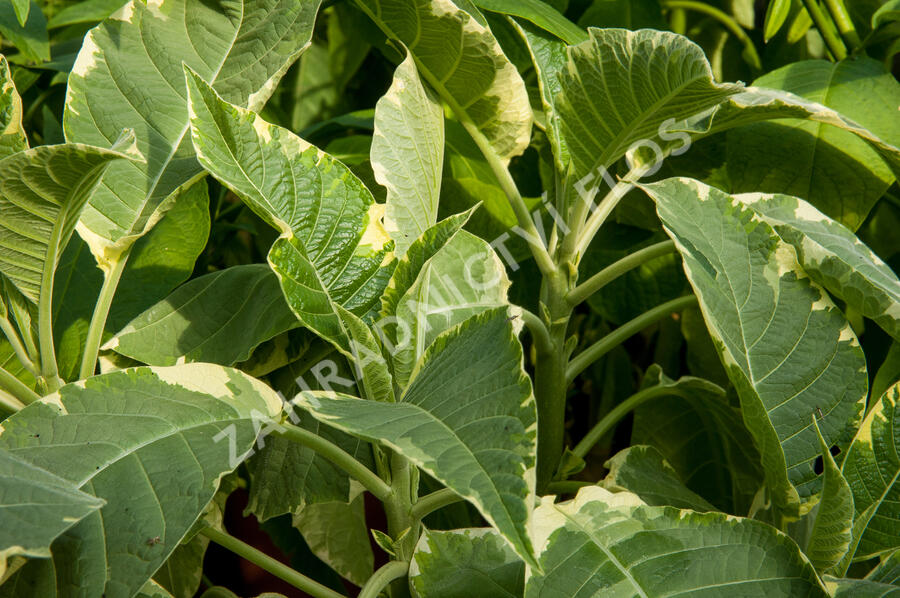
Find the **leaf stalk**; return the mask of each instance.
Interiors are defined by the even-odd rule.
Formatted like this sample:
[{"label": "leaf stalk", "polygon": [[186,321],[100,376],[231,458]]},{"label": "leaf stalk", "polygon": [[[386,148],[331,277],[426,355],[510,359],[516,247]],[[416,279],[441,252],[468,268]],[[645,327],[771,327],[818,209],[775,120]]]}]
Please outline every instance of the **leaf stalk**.
[{"label": "leaf stalk", "polygon": [[87,336],[79,374],[80,379],[86,379],[94,374],[100,346],[113,299],[130,254],[132,245],[119,256],[110,269],[104,271],[104,280],[92,316]]}]

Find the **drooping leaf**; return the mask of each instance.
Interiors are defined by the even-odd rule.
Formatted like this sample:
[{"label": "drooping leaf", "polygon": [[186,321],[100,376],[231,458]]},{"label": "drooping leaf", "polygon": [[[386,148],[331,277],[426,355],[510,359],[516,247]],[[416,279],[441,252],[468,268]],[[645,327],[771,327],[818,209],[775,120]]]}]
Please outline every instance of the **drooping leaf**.
[{"label": "drooping leaf", "polygon": [[20,25],[24,27],[26,25],[31,5],[30,0],[11,0],[15,14]]},{"label": "drooping leaf", "polygon": [[[729,135],[727,166],[733,192],[761,191],[788,194],[804,198],[820,210],[854,230],[860,226],[875,203],[894,180],[897,172],[861,139],[847,131],[815,122],[792,121],[760,123],[734,130]],[[835,64],[824,60],[793,63],[757,79],[754,85],[785,90],[822,104],[859,123],[884,142],[896,146],[900,141],[900,129],[895,108],[900,102],[900,84],[876,60],[862,58]]]},{"label": "drooping leaf", "polygon": [[79,231],[102,267],[106,267],[152,226],[172,203],[166,201],[175,190],[203,173],[190,140],[183,63],[193,69],[229,101],[259,109],[268,99],[281,77],[309,41],[320,0],[218,0],[209,3],[178,0],[150,3],[133,0],[87,35],[70,76],[63,124],[67,140],[108,146],[124,126],[136,128],[139,149],[147,156],[146,164],[118,165],[105,176],[101,186],[93,195],[81,220]]},{"label": "drooping leaf", "polygon": [[645,28],[665,30],[667,23],[659,0],[593,0],[587,9],[578,20],[579,25],[585,27],[611,27],[635,30]]},{"label": "drooping leaf", "polygon": [[73,483],[18,457],[6,450],[0,450],[0,579],[4,576],[8,558],[18,555],[46,558],[50,556],[50,546],[54,539],[88,515],[98,510],[104,504],[103,500],[79,490]]},{"label": "drooping leaf", "polygon": [[803,200],[787,195],[752,193],[734,196],[771,225],[781,238],[796,249],[799,261],[805,272],[819,284],[865,316],[871,318],[893,337],[900,340],[900,282],[892,269],[864,244],[847,228],[831,219]]},{"label": "drooping leaf", "polygon": [[900,547],[900,516],[895,506],[900,499],[900,409],[900,382],[889,388],[868,412],[851,445],[842,464],[842,473],[852,488],[857,520],[869,508],[875,509],[859,542],[854,558],[862,558],[885,554]]},{"label": "drooping leaf", "polygon": [[487,242],[465,231],[459,231],[423,265],[415,282],[400,299],[395,312],[397,328],[396,344],[391,353],[395,384],[403,388],[410,381],[414,367],[428,348],[441,333],[475,314],[508,304],[507,295],[510,284],[504,265]]},{"label": "drooping leaf", "polygon": [[335,393],[302,393],[296,401],[316,418],[344,431],[391,448],[474,504],[482,514],[510,543],[518,555],[527,562],[533,562],[531,542],[526,531],[529,514],[528,502],[534,493],[535,435],[536,413],[528,377],[524,374],[522,350],[507,319],[507,309],[494,309],[472,317],[442,334],[425,352],[414,370],[412,380],[397,403],[366,401]]},{"label": "drooping leaf", "polygon": [[531,135],[532,112],[524,84],[517,70],[506,57],[489,29],[474,16],[450,0],[356,0],[358,4],[389,38],[401,41],[415,59],[421,75],[457,114],[464,114],[485,137],[501,160],[507,160],[522,153],[529,143]]},{"label": "drooping leaf", "polygon": [[409,581],[411,590],[416,598],[467,598],[473,596],[481,598],[517,598],[522,596],[524,587],[525,565],[496,531],[490,528],[466,528],[449,531],[439,531],[425,530],[418,542],[410,564]]},{"label": "drooping leaf", "polygon": [[653,365],[645,374],[642,389],[662,384],[670,388],[671,394],[642,406],[636,410],[631,439],[631,445],[649,445],[657,449],[689,489],[713,504],[720,510],[731,513],[746,513],[763,479],[758,453],[753,445],[753,441],[741,418],[740,412],[729,404],[722,388],[706,380],[689,376],[674,380],[666,377],[659,366]]},{"label": "drooping leaf", "polygon": [[671,506],[701,512],[717,510],[709,502],[686,487],[676,471],[664,459],[657,449],[651,446],[641,445],[632,445],[618,453],[603,465],[610,471],[600,485],[611,491],[626,490],[638,496],[650,506]]},{"label": "drooping leaf", "polygon": [[721,596],[725,592],[737,592],[746,596],[826,597],[813,568],[791,539],[764,523],[717,513],[696,513],[673,508],[645,506],[636,496],[625,492],[614,494],[594,485],[582,489],[573,501],[555,504],[548,497],[535,511],[534,533],[543,574],[532,571],[526,582],[525,598],[545,596],[630,598],[634,596]]},{"label": "drooping leaf", "polygon": [[764,24],[764,40],[767,42],[776,35],[790,14],[792,4],[792,0],[771,0],[767,8]]},{"label": "drooping leaf", "polygon": [[165,299],[139,315],[103,347],[149,365],[164,366],[187,362],[206,362],[229,366],[249,358],[253,349],[263,342],[296,326],[298,322],[285,301],[277,278],[265,264],[254,264],[231,267],[196,278],[181,286]]},{"label": "drooping leaf", "polygon": [[585,31],[570,21],[550,5],[542,0],[473,0],[475,5],[481,9],[517,17],[528,20],[544,30],[554,35],[569,44],[574,45],[585,41],[588,37]]},{"label": "drooping leaf", "polygon": [[[83,491],[107,501],[102,510],[83,519],[53,543],[51,567],[42,567],[43,574],[55,577],[55,591],[40,596],[130,596],[142,586],[173,551],[215,493],[220,476],[236,467],[256,438],[255,420],[280,414],[281,402],[273,390],[237,371],[206,364],[189,364],[167,368],[137,368],[98,376],[61,388],[58,393],[32,404],[3,422],[0,447],[28,462],[68,480]],[[28,576],[31,563],[15,574]]]},{"label": "drooping leaf", "polygon": [[395,398],[392,375],[387,361],[384,356],[380,339],[364,322],[340,306],[335,306],[350,340],[349,349],[363,396],[370,400],[394,402]]},{"label": "drooping leaf", "polygon": [[877,29],[882,26],[893,22],[900,21],[900,0],[888,0],[872,14],[871,23],[873,29]]},{"label": "drooping leaf", "polygon": [[667,232],[674,239],[684,261],[684,269],[698,297],[706,323],[727,372],[740,397],[743,418],[761,455],[768,489],[775,505],[786,513],[795,513],[800,501],[818,492],[822,482],[812,468],[819,451],[810,415],[821,413],[820,428],[829,445],[847,446],[859,422],[868,386],[864,355],[848,323],[823,290],[803,272],[793,248],[782,241],[768,224],[759,221],[751,210],[728,194],[690,179],[669,179],[643,187],[657,203],[657,210]]},{"label": "drooping leaf", "polygon": [[[196,259],[205,247],[210,227],[209,198],[206,181],[202,179],[180,192],[173,208],[166,213],[158,224],[136,242],[121,278],[108,314],[104,339],[116,332],[141,313],[163,299],[193,272]],[[75,234],[65,250],[58,266],[54,286],[53,315],[54,332],[60,376],[66,380],[77,379],[90,321],[104,279],[86,243]]]},{"label": "drooping leaf", "polygon": [[702,49],[682,36],[654,30],[591,29],[589,41],[567,49],[568,62],[558,75],[562,92],[555,102],[561,136],[569,150],[576,180],[590,175],[589,185],[600,182],[598,168],[607,167],[623,156],[635,142],[659,138],[669,120],[673,123],[711,108],[743,88],[738,84],[716,84]]},{"label": "drooping leaf", "polygon": [[351,488],[350,501],[334,501],[308,504],[301,507],[292,517],[293,526],[298,529],[311,550],[317,557],[355,585],[362,586],[374,571],[374,556],[369,540],[368,527],[366,522],[362,487],[354,484]]},{"label": "drooping leaf", "polygon": [[285,129],[266,123],[258,115],[225,102],[195,74],[188,72],[192,134],[198,157],[205,168],[230,188],[264,220],[282,233],[269,252],[269,263],[278,276],[287,302],[301,322],[316,333],[343,348],[347,346],[347,335],[334,308],[334,303],[361,317],[369,314],[377,303],[390,276],[391,244],[381,222],[384,206],[375,203],[371,193],[344,165]]},{"label": "drooping leaf", "polygon": [[396,69],[390,89],[378,102],[375,113],[375,129],[372,141],[371,160],[376,180],[388,189],[386,205],[385,226],[395,244],[395,253],[401,258],[413,242],[436,222],[443,163],[444,139],[443,111],[440,103],[421,81],[412,55],[408,55]]},{"label": "drooping leaf", "polygon": [[134,134],[129,132],[111,150],[77,144],[42,146],[17,153],[0,160],[0,273],[7,277],[26,298],[36,303],[43,291],[42,284],[45,270],[54,269],[74,229],[85,204],[107,167],[113,160],[138,161],[134,150]]},{"label": "drooping leaf", "polygon": [[831,455],[830,448],[815,425],[819,441],[824,470],[824,480],[816,515],[807,545],[804,551],[818,571],[824,572],[838,565],[851,546],[854,512],[853,495],[851,489]]},{"label": "drooping leaf", "polygon": [[[0,3],[0,34],[21,52],[24,57],[39,64],[43,61],[49,61],[51,57],[47,29],[47,21],[40,7],[32,0],[25,0],[31,5],[27,12],[27,18],[23,24],[20,19],[21,12],[13,4],[21,4],[22,0],[15,0]],[[108,142],[100,145],[108,146],[115,138],[118,133]],[[128,125],[123,125],[120,130]]]},{"label": "drooping leaf", "polygon": [[5,56],[0,55],[0,159],[28,148],[28,143],[25,132],[22,126],[22,120],[23,112],[21,99],[17,91]]}]

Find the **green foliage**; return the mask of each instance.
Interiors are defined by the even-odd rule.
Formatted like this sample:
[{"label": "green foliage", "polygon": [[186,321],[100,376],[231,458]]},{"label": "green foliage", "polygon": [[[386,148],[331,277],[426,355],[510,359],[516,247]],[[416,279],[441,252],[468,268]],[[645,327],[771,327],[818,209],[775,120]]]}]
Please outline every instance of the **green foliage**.
[{"label": "green foliage", "polygon": [[[239,586],[241,572],[211,542],[315,598],[689,596],[900,596],[900,407],[900,283],[896,229],[900,222],[900,88],[895,75],[900,43],[896,0],[334,0],[9,0],[0,6],[0,598],[231,598],[272,588]],[[239,524],[238,500],[285,558]]]}]

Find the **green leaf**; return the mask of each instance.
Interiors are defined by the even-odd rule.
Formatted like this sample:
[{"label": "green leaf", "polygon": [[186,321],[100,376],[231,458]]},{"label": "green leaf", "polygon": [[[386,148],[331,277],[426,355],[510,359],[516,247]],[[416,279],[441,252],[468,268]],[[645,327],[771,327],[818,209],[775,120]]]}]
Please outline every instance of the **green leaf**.
[{"label": "green leaf", "polygon": [[397,403],[366,401],[334,393],[303,393],[295,401],[318,419],[346,432],[391,448],[474,504],[482,514],[510,543],[520,557],[533,564],[531,542],[526,531],[534,488],[536,413],[529,380],[523,370],[522,350],[507,319],[507,309],[494,309],[472,317],[441,335],[425,352],[414,371],[412,380]]},{"label": "green leaf", "polygon": [[663,400],[656,400],[636,410],[631,440],[631,445],[650,445],[657,449],[689,489],[715,505],[720,510],[731,513],[746,513],[761,483],[762,477],[758,453],[754,447],[752,438],[743,423],[740,412],[729,404],[721,388],[703,379],[686,376],[676,381],[665,376],[659,366],[653,365],[645,374],[642,389],[657,385],[670,386],[672,393]]},{"label": "green leaf", "polygon": [[665,30],[668,25],[667,21],[663,16],[663,12],[659,0],[594,0],[579,19],[578,24],[584,27],[611,27],[635,30],[644,28]]},{"label": "green leaf", "polygon": [[133,0],[87,35],[70,76],[63,124],[67,140],[107,146],[125,125],[136,128],[139,149],[147,156],[147,163],[116,166],[106,175],[82,217],[79,231],[102,267],[107,267],[154,225],[171,204],[167,199],[180,187],[202,174],[189,138],[189,121],[182,63],[193,69],[229,101],[259,109],[267,100],[285,71],[309,42],[320,0],[289,1],[229,0],[212,4],[182,0],[165,0],[156,4]]},{"label": "green leaf", "polygon": [[81,491],[71,482],[16,456],[12,452],[0,450],[0,537],[0,579],[5,575],[8,557],[17,555],[50,558],[50,546],[52,541],[83,518],[96,511],[104,504],[103,500]]},{"label": "green leaf", "polygon": [[[24,0],[28,2],[30,7],[27,11],[27,19],[23,24],[21,18],[21,8],[22,0],[0,3],[0,34],[17,49],[28,60],[39,64],[44,61],[49,61],[51,57],[47,29],[47,21],[40,7],[32,0]],[[123,125],[112,137],[108,142],[99,145],[107,146],[113,141],[120,130],[129,125]]]},{"label": "green leaf", "polygon": [[0,159],[28,148],[28,143],[26,135],[22,125],[23,112],[21,99],[17,91],[10,71],[8,62],[5,56],[0,55]]},{"label": "green leaf", "polygon": [[691,179],[669,179],[643,187],[656,202],[658,215],[684,258],[684,269],[694,289],[709,330],[727,372],[740,397],[743,418],[762,457],[768,491],[774,504],[785,513],[796,515],[800,499],[808,498],[820,490],[822,481],[813,471],[813,462],[818,455],[816,431],[809,416],[822,413],[822,433],[829,445],[847,446],[860,420],[868,386],[865,358],[851,327],[823,290],[803,272],[793,248],[782,241],[772,228],[736,198]]},{"label": "green leaf", "polygon": [[389,366],[384,356],[380,336],[376,336],[363,321],[338,305],[337,311],[350,338],[350,354],[356,370],[356,377],[361,383],[360,387],[364,397],[373,400],[395,402],[395,397],[392,378]]},{"label": "green leaf", "polygon": [[25,27],[27,21],[31,6],[30,0],[11,0],[16,16],[20,26]]},{"label": "green leaf", "polygon": [[[108,315],[104,339],[109,337],[142,312],[162,300],[176,287],[191,275],[197,258],[206,245],[210,226],[209,199],[206,181],[201,180],[181,191],[174,206],[151,231],[136,242],[125,268]],[[87,245],[79,236],[72,236],[57,268],[54,285],[53,316],[54,333],[60,376],[65,380],[77,379],[90,321],[104,279]]]},{"label": "green leaf", "polygon": [[121,7],[129,0],[83,0],[77,3],[69,5],[53,15],[48,22],[48,29],[54,29],[76,24],[89,23],[97,23],[104,20]]},{"label": "green leaf", "polygon": [[524,585],[525,565],[496,531],[490,528],[466,528],[449,531],[439,531],[425,530],[419,540],[410,565],[409,584],[414,596],[418,598],[468,598],[474,596],[481,598],[517,598],[522,596]]},{"label": "green leaf", "polygon": [[792,0],[770,0],[766,12],[764,24],[764,41],[767,42],[777,34],[791,12]]},{"label": "green leaf", "polygon": [[[404,256],[399,260],[391,278],[381,298],[380,320],[386,320],[395,315],[400,302],[409,289],[414,285],[422,269],[428,261],[444,247],[460,230],[466,223],[476,208],[473,208],[465,212],[448,217],[431,227],[411,244]],[[396,343],[396,326],[392,327],[385,325],[383,330],[392,342]]]},{"label": "green leaf", "polygon": [[854,558],[861,559],[885,554],[900,547],[900,517],[895,506],[900,498],[900,433],[900,382],[889,388],[867,414],[848,451],[842,465],[842,472],[852,488],[857,520],[869,508],[875,509],[862,536]]},{"label": "green leaf", "polygon": [[824,572],[838,565],[850,548],[852,540],[852,526],[854,515],[853,495],[851,489],[831,455],[830,448],[819,431],[814,414],[813,419],[819,441],[824,470],[824,479],[816,514],[809,540],[804,552],[818,571]]},{"label": "green leaf", "polygon": [[558,11],[542,0],[474,0],[474,4],[481,9],[522,18],[527,20],[571,45],[577,44],[587,40],[587,35],[585,31],[570,21]]},{"label": "green leaf", "polygon": [[87,200],[111,161],[123,159],[129,162],[136,161],[133,133],[129,132],[111,150],[77,144],[41,146],[8,156],[0,161],[0,274],[7,277],[25,297],[36,304],[43,290],[44,281],[53,279],[45,274],[55,268],[60,256],[73,232]]},{"label": "green leaf", "polygon": [[900,340],[900,282],[892,269],[845,227],[831,219],[803,200],[787,195],[753,193],[735,196],[772,227],[783,240],[794,247],[803,270],[819,284],[865,316],[872,319],[894,338]]},{"label": "green leaf", "polygon": [[372,141],[371,160],[376,180],[387,188],[385,227],[395,243],[395,253],[401,258],[412,242],[436,223],[442,173],[444,145],[443,111],[439,101],[420,79],[412,55],[408,55],[397,68],[390,89],[377,103],[375,114],[375,129]]},{"label": "green leaf", "polygon": [[163,587],[158,583],[151,579],[143,585],[136,595],[136,598],[173,598],[173,596]]},{"label": "green leaf", "polygon": [[[45,575],[55,576],[56,591],[40,596],[129,596],[137,592],[177,546],[213,496],[221,476],[233,469],[257,437],[255,419],[278,416],[282,404],[274,391],[240,372],[206,364],[190,364],[167,368],[138,368],[97,376],[63,387],[55,394],[30,405],[2,423],[0,447],[31,464],[64,478],[85,492],[107,501],[102,510],[83,519],[53,544],[51,567],[42,569]],[[16,575],[28,575],[29,562]]]},{"label": "green leaf", "polygon": [[658,450],[651,446],[641,445],[633,445],[617,453],[603,465],[610,471],[601,483],[602,487],[614,492],[624,490],[634,493],[650,506],[669,506],[701,512],[717,510],[712,504],[686,487],[677,473]]},{"label": "green leaf", "polygon": [[825,576],[823,579],[825,586],[828,590],[832,598],[900,598],[900,589],[896,586],[865,580],[846,578],[838,578],[829,576]]},{"label": "green leaf", "polygon": [[569,48],[567,66],[558,73],[562,94],[554,101],[559,117],[560,135],[569,149],[577,180],[592,174],[591,184],[599,183],[598,168],[607,167],[620,158],[637,142],[659,138],[669,120],[678,121],[711,108],[743,88],[739,84],[716,84],[702,49],[683,36],[654,30],[591,29],[589,41]]},{"label": "green leaf", "polygon": [[333,501],[303,505],[293,516],[293,526],[299,530],[310,549],[316,556],[349,581],[361,587],[374,572],[374,556],[369,540],[369,535],[365,515],[363,490],[360,485],[352,484],[350,501]]},{"label": "green leaf", "polygon": [[149,365],[165,366],[188,362],[208,362],[228,366],[247,359],[259,344],[296,326],[296,318],[286,303],[277,278],[265,264],[254,264],[231,267],[196,278],[181,286],[165,299],[136,317],[103,347]]},{"label": "green leaf", "polygon": [[900,21],[900,0],[888,0],[874,12],[871,19],[871,23],[873,30],[896,21]]},{"label": "green leaf", "polygon": [[866,579],[875,582],[900,586],[900,550],[896,550],[880,560],[882,561],[866,575]]},{"label": "green leaf", "polygon": [[626,493],[612,494],[600,487],[586,487],[571,501],[554,504],[552,498],[545,498],[534,514],[534,541],[541,551],[539,559],[544,574],[532,572],[526,583],[525,597],[554,596],[581,598],[600,595],[612,598],[639,596],[722,596],[724,592],[736,592],[742,596],[826,597],[813,568],[791,539],[763,522],[715,513],[697,513],[666,507],[647,507],[634,495]]},{"label": "green leaf", "polygon": [[198,157],[205,168],[237,194],[257,214],[282,234],[269,251],[268,262],[278,276],[287,302],[304,325],[345,350],[348,343],[347,335],[334,308],[336,304],[359,316],[369,315],[380,298],[391,272],[391,244],[381,222],[384,206],[375,202],[369,190],[344,165],[285,129],[266,123],[258,115],[225,102],[195,74],[188,73],[192,134]]},{"label": "green leaf", "polygon": [[487,242],[465,231],[459,231],[423,265],[415,282],[400,299],[395,312],[397,328],[396,345],[390,348],[395,383],[402,388],[410,381],[414,368],[428,348],[441,333],[476,314],[508,304],[507,295],[510,284],[504,265]]},{"label": "green leaf", "polygon": [[356,0],[358,4],[388,37],[402,42],[416,61],[420,74],[450,106],[459,118],[469,120],[485,137],[501,160],[507,160],[524,152],[531,138],[532,113],[525,86],[517,70],[508,60],[488,28],[473,15],[460,8],[450,0]]},{"label": "green leaf", "polygon": [[[790,120],[774,123],[758,123],[729,132],[727,165],[733,193],[757,191],[789,194],[804,198],[823,212],[854,230],[860,226],[875,203],[894,180],[898,171],[896,161],[893,169],[866,142],[850,132],[816,122]],[[900,84],[876,61],[865,58],[835,64],[824,60],[792,63],[755,80],[754,85],[785,90],[822,104],[857,122],[883,141],[895,147],[900,141],[900,123],[896,117],[896,107],[900,102]]]}]

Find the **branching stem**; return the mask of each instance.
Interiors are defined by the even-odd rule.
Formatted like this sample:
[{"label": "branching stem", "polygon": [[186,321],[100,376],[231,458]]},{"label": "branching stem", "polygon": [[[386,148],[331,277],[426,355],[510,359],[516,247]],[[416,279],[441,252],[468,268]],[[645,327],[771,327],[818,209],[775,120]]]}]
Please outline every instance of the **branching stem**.
[{"label": "branching stem", "polygon": [[655,258],[675,251],[674,241],[669,240],[660,242],[637,251],[617,261],[594,275],[571,291],[566,298],[573,307],[578,305],[587,299],[606,285],[627,272]]}]

